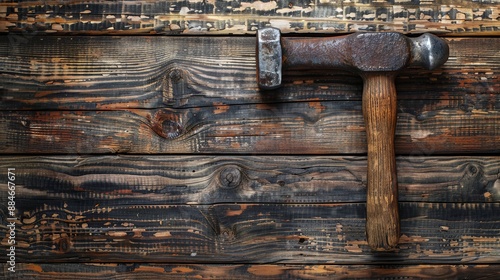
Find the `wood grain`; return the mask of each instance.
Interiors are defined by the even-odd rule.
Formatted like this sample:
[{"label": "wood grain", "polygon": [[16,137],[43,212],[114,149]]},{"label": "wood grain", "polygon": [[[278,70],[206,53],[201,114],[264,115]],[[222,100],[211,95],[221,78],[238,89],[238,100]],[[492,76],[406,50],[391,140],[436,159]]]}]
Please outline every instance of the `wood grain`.
[{"label": "wood grain", "polygon": [[[121,156],[30,156],[0,157],[0,167],[5,169],[15,167],[18,175],[16,181],[20,186],[18,198],[27,203],[56,200],[60,198],[70,199],[76,203],[100,204],[105,200],[107,205],[118,206],[124,205],[189,204],[245,203],[293,203],[366,202],[366,157],[282,156]],[[413,202],[476,202],[500,202],[500,157],[455,157],[401,156],[397,160],[400,201]],[[0,200],[6,205],[7,196],[2,196]]]},{"label": "wood grain", "polygon": [[[500,67],[499,38],[486,38],[500,35],[498,1],[401,0],[395,1],[195,1],[20,1],[0,2],[0,83],[0,167],[16,169],[16,275],[8,273],[5,254],[0,255],[0,278],[18,279],[200,279],[346,279],[361,278],[462,279],[499,278],[500,266],[500,121]],[[286,71],[283,88],[266,95],[257,90],[255,78],[255,29],[273,25],[285,33],[332,34],[360,31],[396,31],[410,34],[431,31],[445,37],[450,44],[451,58],[439,71],[406,70],[397,77],[398,105],[396,144],[402,234],[396,252],[372,253],[365,236],[367,166],[365,132],[361,111],[361,79],[351,73],[307,71]],[[7,243],[7,195],[0,195],[0,244]],[[247,36],[151,36],[178,35],[243,34]],[[72,35],[139,35],[149,36],[76,36]],[[0,184],[0,192],[6,194],[6,184]],[[0,181],[7,182],[3,171]]]},{"label": "wood grain", "polygon": [[64,33],[103,34],[246,34],[251,33],[261,26],[268,25],[281,28],[282,32],[323,33],[341,33],[357,31],[381,31],[390,30],[409,33],[434,32],[468,35],[498,34],[499,30],[498,24],[499,18],[498,1],[478,1],[468,0],[453,2],[444,0],[422,1],[405,0],[401,1],[366,1],[362,0],[342,1],[317,1],[299,0],[290,2],[286,1],[233,1],[229,4],[221,1],[170,1],[166,0],[137,2],[133,1],[83,1],[46,1],[42,4],[35,1],[12,1],[1,3],[0,32],[26,32],[40,34]]},{"label": "wood grain", "polygon": [[[99,110],[132,108],[195,107],[224,105],[329,100],[361,100],[362,82],[358,76],[343,72],[293,71],[285,72],[282,88],[269,94],[263,94],[257,90],[255,56],[255,38],[235,37],[82,37],[33,37],[16,40],[10,36],[0,36],[0,110],[34,110],[38,109],[79,110]],[[446,64],[438,70],[426,71],[418,68],[402,71],[396,80],[398,100],[441,100],[451,102],[468,110],[487,108],[500,108],[500,56],[498,52],[500,38],[449,38],[450,58]]]},{"label": "wood grain", "polygon": [[388,72],[376,73],[367,72],[363,75],[363,99],[362,103],[364,120],[366,129],[367,145],[367,214],[366,231],[368,243],[373,250],[390,250],[396,246],[400,235],[400,231],[398,207],[398,195],[397,170],[395,156],[395,147],[394,143],[397,115],[397,95],[394,80],[396,74]]},{"label": "wood grain", "polygon": [[[90,201],[77,201],[64,197],[57,197],[51,200],[26,200],[17,196],[16,205],[19,215],[16,231],[16,261],[21,263],[28,262],[44,263],[49,259],[53,262],[137,262],[246,264],[281,263],[305,264],[309,263],[332,264],[409,264],[430,263],[447,264],[498,263],[500,250],[500,203],[438,203],[400,202],[401,234],[398,248],[395,252],[373,253],[366,242],[365,233],[365,203],[313,204],[235,204],[197,205],[145,205],[137,203],[113,206],[105,200],[95,204]],[[7,236],[7,227],[1,227],[0,234]],[[7,255],[1,255],[0,260],[5,263]],[[1,218],[5,220],[7,211],[2,211]]]},{"label": "wood grain", "polygon": [[[285,103],[205,107],[171,110],[167,109],[151,110],[85,111],[0,111],[0,141],[5,144],[0,147],[0,153],[28,153],[83,154],[138,153],[210,153],[233,154],[237,153],[260,154],[366,154],[366,137],[360,101],[328,102],[313,101],[305,103]],[[395,144],[397,154],[430,155],[460,153],[500,153],[500,113],[491,101],[499,103],[498,99],[475,105],[479,109],[465,108],[453,101],[400,101],[398,105],[398,115]]]},{"label": "wood grain", "polygon": [[[196,263],[244,263],[248,265],[265,262],[284,263],[342,263],[346,264],[393,263],[498,263],[500,227],[499,218],[499,159],[495,157],[469,158],[418,157],[398,158],[401,194],[407,202],[401,202],[402,234],[396,254],[372,254],[365,240],[365,204],[356,202],[352,198],[364,199],[363,177],[366,173],[365,158],[347,157],[312,157],[134,156],[79,157],[73,156],[27,157],[5,157],[1,159],[3,168],[15,166],[17,190],[16,201],[18,220],[16,227],[16,256],[19,263],[28,262],[46,263],[47,258],[54,262],[171,262],[191,264]],[[309,204],[326,202],[330,199],[343,202],[334,204]],[[0,233],[5,237],[8,229],[2,226]],[[6,207],[6,196],[2,196],[1,206]],[[3,213],[0,220],[6,221]]]},{"label": "wood grain", "polygon": [[[4,277],[16,277],[8,279],[24,279],[29,280],[33,279],[46,280],[67,279],[71,278],[78,279],[138,279],[157,279],[161,278],[178,279],[251,279],[257,280],[266,279],[364,279],[372,278],[397,279],[405,278],[414,279],[494,279],[500,275],[500,265],[494,265],[414,265],[314,265],[241,265],[168,264],[146,263],[70,263],[66,264],[34,263],[19,264],[14,275],[10,274],[4,269]],[[5,263],[0,265],[5,268]]]}]

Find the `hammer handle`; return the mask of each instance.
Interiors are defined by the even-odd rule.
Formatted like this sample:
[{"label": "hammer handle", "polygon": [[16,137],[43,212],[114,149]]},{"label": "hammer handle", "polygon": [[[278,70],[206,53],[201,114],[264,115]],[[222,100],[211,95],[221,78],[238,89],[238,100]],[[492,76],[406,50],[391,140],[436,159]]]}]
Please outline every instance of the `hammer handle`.
[{"label": "hammer handle", "polygon": [[363,113],[366,127],[368,150],[367,195],[367,213],[366,230],[368,243],[373,250],[389,250],[394,248],[398,242],[400,232],[398,206],[398,191],[395,158],[394,141],[396,123],[397,103],[395,84],[394,82],[395,72],[364,72],[362,76],[364,81],[363,96]]}]

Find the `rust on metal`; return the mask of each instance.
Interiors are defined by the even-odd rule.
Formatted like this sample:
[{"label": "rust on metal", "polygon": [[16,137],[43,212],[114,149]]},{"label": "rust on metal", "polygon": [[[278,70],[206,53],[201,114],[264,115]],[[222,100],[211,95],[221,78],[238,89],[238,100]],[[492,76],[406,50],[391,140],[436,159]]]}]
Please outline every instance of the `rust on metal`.
[{"label": "rust on metal", "polygon": [[345,70],[358,73],[367,72],[386,72],[399,71],[409,66],[419,66],[431,70],[436,68],[445,63],[448,57],[449,50],[445,41],[434,35],[426,33],[416,38],[409,38],[400,33],[392,32],[359,33],[343,36],[320,38],[305,38],[281,37],[279,29],[273,28],[265,28],[259,30],[257,34],[257,76],[259,87],[263,89],[275,89],[281,85],[283,70],[306,70],[310,69]]}]

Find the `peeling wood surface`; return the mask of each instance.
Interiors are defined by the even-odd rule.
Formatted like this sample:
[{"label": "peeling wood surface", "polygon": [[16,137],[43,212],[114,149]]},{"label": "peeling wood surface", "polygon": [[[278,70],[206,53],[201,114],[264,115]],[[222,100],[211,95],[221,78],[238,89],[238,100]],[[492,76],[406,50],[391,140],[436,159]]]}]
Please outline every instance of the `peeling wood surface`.
[{"label": "peeling wood surface", "polygon": [[71,33],[100,34],[244,34],[253,33],[257,28],[268,25],[280,28],[284,32],[319,33],[341,33],[359,31],[394,31],[412,33],[430,32],[467,35],[499,34],[499,9],[497,0],[483,1],[464,0],[460,1],[434,0],[419,1],[409,0],[396,1],[336,0],[250,1],[224,1],[208,0],[178,1],[172,0],[150,1],[46,1],[42,2],[17,0],[0,2],[0,32],[17,32],[31,34]]},{"label": "peeling wood surface", "polygon": [[[206,107],[172,110],[66,111],[0,111],[0,138],[4,144],[0,149],[2,153],[107,154],[112,153],[164,153],[281,154],[360,154],[366,152],[365,130],[361,109],[361,101],[350,101],[338,102],[321,102],[286,103]],[[429,102],[400,101],[398,107],[398,120],[396,134],[396,153],[425,155],[461,153],[498,153],[500,149],[500,114],[497,103],[489,105],[485,109],[475,110],[460,108],[451,101],[445,104],[424,104]]]},{"label": "peeling wood surface", "polygon": [[[254,279],[258,280],[265,279],[364,279],[372,278],[399,279],[403,278],[418,279],[494,279],[500,277],[500,265],[481,265],[369,265],[241,265],[164,264],[146,263],[135,263],[119,264],[99,263],[67,264],[63,266],[56,264],[45,263],[41,264],[27,263],[19,265],[15,278],[9,279],[34,279],[49,280],[73,278],[78,279],[104,279],[132,279],[140,275],[142,279],[157,279],[161,278],[176,279]],[[8,275],[4,268],[4,275]]]},{"label": "peeling wood surface", "polygon": [[[497,263],[500,246],[500,203],[436,203],[406,202],[400,203],[401,235],[397,251],[385,253],[372,253],[365,239],[365,203],[313,204],[240,204],[192,205],[157,205],[125,204],[115,205],[105,200],[90,200],[78,203],[68,198],[27,201],[18,198],[21,215],[18,221],[16,259],[20,262],[46,262],[47,258],[54,262],[156,262],[179,263],[244,263],[251,264],[274,263],[366,264],[375,263],[414,264],[434,262],[442,264]],[[3,237],[7,234],[5,227],[1,229]],[[4,264],[7,256],[0,256]]]},{"label": "peeling wood surface", "polygon": [[[295,102],[300,101],[361,100],[361,79],[357,76],[340,71],[324,72],[306,71],[285,73],[283,88],[271,93],[262,93],[257,90],[255,56],[255,38],[225,37],[33,37],[24,41],[13,40],[11,36],[0,36],[0,110],[68,109],[73,110],[102,110],[136,108],[180,108],[235,104]],[[449,38],[450,58],[444,66],[434,72],[415,68],[402,71],[396,81],[399,100],[412,99],[421,102],[432,100],[452,103],[451,107],[458,107],[468,111],[500,108],[500,38]]]}]

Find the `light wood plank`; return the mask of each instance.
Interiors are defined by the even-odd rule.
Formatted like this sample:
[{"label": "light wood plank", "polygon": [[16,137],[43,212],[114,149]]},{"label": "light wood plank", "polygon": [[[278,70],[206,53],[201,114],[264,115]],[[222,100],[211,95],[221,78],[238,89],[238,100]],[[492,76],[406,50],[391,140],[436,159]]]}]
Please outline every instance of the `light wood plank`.
[{"label": "light wood plank", "polygon": [[[237,153],[258,154],[362,154],[366,152],[365,130],[360,101],[319,102],[285,103],[206,107],[172,110],[66,111],[0,111],[0,139],[3,144],[0,148],[1,153],[107,154],[112,153],[212,153],[233,154]],[[396,154],[427,155],[462,153],[500,153],[500,113],[492,102],[500,102],[499,98],[478,104],[476,109],[465,107],[451,100],[446,102],[434,101],[400,101],[398,105],[398,120],[396,134]]]},{"label": "light wood plank", "polygon": [[[182,204],[251,203],[298,203],[361,202],[366,201],[366,157],[284,156],[122,156],[54,156],[0,157],[1,169],[16,168],[17,172],[16,183],[22,187],[18,190],[19,198],[26,203],[48,201],[60,198],[70,199],[76,203],[102,204],[104,199],[109,206],[129,205]],[[399,190],[399,201],[414,202],[500,202],[500,157],[447,157],[401,156],[397,158]],[[7,205],[6,196],[0,200]]]},{"label": "light wood plank", "polygon": [[395,279],[407,278],[414,279],[494,279],[500,277],[500,265],[409,265],[405,266],[399,265],[277,265],[224,265],[180,264],[134,263],[129,264],[115,263],[86,263],[80,264],[74,263],[58,264],[44,263],[40,264],[32,263],[23,263],[17,265],[15,274],[10,274],[6,270],[6,264],[0,264],[3,269],[5,278],[14,276],[18,279],[54,280],[59,279],[114,279],[118,280],[133,279],[157,279],[161,278],[178,279],[251,279],[259,280],[266,279],[362,279],[374,278]]},{"label": "light wood plank", "polygon": [[[259,92],[257,88],[255,58],[255,38],[231,37],[34,37],[24,40],[15,40],[9,36],[0,36],[0,110],[67,109],[92,110],[133,108],[188,107],[212,106],[233,104],[264,103],[329,100],[361,100],[362,83],[360,78],[352,74],[336,71],[328,72],[306,71],[285,73],[283,88],[272,92]],[[434,71],[425,71],[421,69],[408,69],[402,72],[396,82],[399,100],[450,100],[467,110],[480,109],[484,107],[500,108],[500,56],[498,49],[500,38],[449,38],[450,58],[444,66]]]},{"label": "light wood plank", "polygon": [[191,1],[187,2],[167,0],[153,1],[46,1],[42,4],[35,1],[14,1],[0,4],[0,32],[34,32],[43,34],[60,33],[114,34],[250,34],[260,26],[269,25],[281,28],[283,32],[322,33],[341,33],[357,31],[381,31],[390,30],[409,33],[430,31],[443,33],[480,35],[489,34],[498,34],[499,9],[497,0],[487,1],[477,1],[469,0],[454,2],[444,0],[422,1],[366,1],[362,0],[342,1],[310,1],[304,0],[290,1],[243,1],[237,0],[230,3],[214,1]]},{"label": "light wood plank", "polygon": [[[410,264],[429,263],[448,264],[499,263],[500,253],[500,203],[400,203],[401,235],[397,252],[372,253],[365,239],[365,203],[330,204],[219,204],[210,206],[194,205],[142,205],[138,204],[111,206],[105,199],[98,204],[79,202],[63,197],[48,201],[25,200],[21,197],[16,197],[16,204],[19,214],[16,230],[16,261],[21,263],[28,262],[44,263],[49,259],[53,262],[124,262],[145,262],[245,264],[279,263],[360,264],[384,263],[389,264]],[[8,233],[6,227],[1,227],[0,232],[5,237]],[[4,264],[7,257],[4,253],[0,258]],[[7,218],[2,210],[2,221]]]}]

